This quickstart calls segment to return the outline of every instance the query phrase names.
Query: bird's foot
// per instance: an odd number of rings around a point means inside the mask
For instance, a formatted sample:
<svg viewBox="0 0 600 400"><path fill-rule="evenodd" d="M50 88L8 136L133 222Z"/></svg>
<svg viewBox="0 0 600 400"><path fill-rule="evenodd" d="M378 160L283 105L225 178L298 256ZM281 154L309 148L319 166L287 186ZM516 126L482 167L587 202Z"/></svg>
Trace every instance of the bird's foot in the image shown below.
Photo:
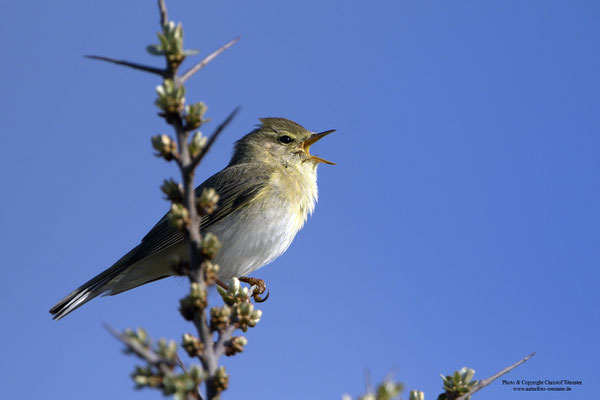
<svg viewBox="0 0 600 400"><path fill-rule="evenodd" d="M246 277L241 277L238 279L242 282L250 284L248 285L254 286L254 290L252 296L255 302L261 303L267 300L269 296L269 291L263 299L260 295L264 293L266 289L266 285L264 281L260 279L256 278Z"/></svg>

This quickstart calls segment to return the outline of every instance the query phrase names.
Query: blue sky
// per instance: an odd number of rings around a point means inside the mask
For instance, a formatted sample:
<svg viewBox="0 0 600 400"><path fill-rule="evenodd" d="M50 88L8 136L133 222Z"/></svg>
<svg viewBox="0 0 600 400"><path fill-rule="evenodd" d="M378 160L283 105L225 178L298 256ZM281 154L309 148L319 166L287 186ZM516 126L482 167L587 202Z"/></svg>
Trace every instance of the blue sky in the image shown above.
<svg viewBox="0 0 600 400"><path fill-rule="evenodd" d="M314 152L339 164L319 169L320 200L312 219L283 256L256 274L268 283L272 298L261 306L264 320L247 335L249 343L244 354L224 361L233 379L224 398L299 399L335 399L345 392L356 395L363 391L363 370L369 368L375 381L391 371L411 389L425 390L428 399L435 399L441 387L440 375L467 365L482 379L536 350L538 355L506 377L512 379L571 379L585 382L570 393L527 394L532 398L592 398L600 351L598 310L600 127L600 56L598 50L600 6L594 1L402 1L356 2L307 0L300 2L262 1L169 1L170 18L184 23L187 46L207 54L240 34L242 39L188 83L188 101L206 101L212 121L220 121L238 104L243 109L199 168L199 180L209 176L227 164L233 142L265 116L284 116L316 131L339 129L314 147ZM155 114L154 87L160 82L151 75L84 59L83 54L99 54L149 63L161 62L143 51L147 44L154 43L159 19L154 1L109 1L3 2L3 95L0 99L4 150L0 163L3 182L1 240L4 277L0 282L4 311L2 373L4 398L160 398L159 393L133 391L129 374L137 362L120 354L120 345L100 327L104 321L120 328L144 325L154 337L177 337L192 329L175 311L187 285L184 280L168 279L115 297L97 299L60 322L51 321L47 310L67 293L114 262L140 239L168 207L157 187L177 170L152 155L149 136L170 131ZM522 398L509 387L496 382L475 397L482 399Z"/></svg>

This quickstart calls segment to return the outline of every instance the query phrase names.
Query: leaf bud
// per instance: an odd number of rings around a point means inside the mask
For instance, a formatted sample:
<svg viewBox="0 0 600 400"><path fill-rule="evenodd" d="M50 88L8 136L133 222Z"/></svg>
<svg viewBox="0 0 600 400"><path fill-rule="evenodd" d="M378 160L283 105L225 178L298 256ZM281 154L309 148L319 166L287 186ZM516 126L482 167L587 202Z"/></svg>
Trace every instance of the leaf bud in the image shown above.
<svg viewBox="0 0 600 400"><path fill-rule="evenodd" d="M182 338L182 346L187 353L190 357L194 357L198 356L202 354L204 349L204 346L200 339L188 333L185 333Z"/></svg>
<svg viewBox="0 0 600 400"><path fill-rule="evenodd" d="M202 238L201 249L202 253L208 258L210 259L214 258L221 247L221 244L217 236L210 232L209 232Z"/></svg>
<svg viewBox="0 0 600 400"><path fill-rule="evenodd" d="M206 145L207 141L207 139L200 131L196 131L193 135L188 146L188 148L192 157L194 157L198 155L203 150Z"/></svg>
<svg viewBox="0 0 600 400"><path fill-rule="evenodd" d="M188 227L189 223L189 213L187 209L183 205L179 203L173 203L167 217L169 221L173 227L180 231L184 231Z"/></svg>
<svg viewBox="0 0 600 400"><path fill-rule="evenodd" d="M210 326L212 331L220 331L224 329L228 325L230 321L230 317L232 313L231 308L225 305L221 307L215 307L211 308L210 313Z"/></svg>
<svg viewBox="0 0 600 400"><path fill-rule="evenodd" d="M425 400L424 392L423 391L415 390L411 390L409 396L409 400Z"/></svg>
<svg viewBox="0 0 600 400"><path fill-rule="evenodd" d="M174 140L166 134L161 135L156 135L151 138L151 142L154 149L158 151L157 156L162 157L166 160L170 161L177 157L177 146Z"/></svg>
<svg viewBox="0 0 600 400"><path fill-rule="evenodd" d="M191 285L190 294L182 299L180 301L180 312L186 320L193 320L196 312L200 311L206 307L207 303L207 294L206 289L200 287L199 283L193 282Z"/></svg>
<svg viewBox="0 0 600 400"><path fill-rule="evenodd" d="M208 107L202 102L198 102L185 107L185 114L184 118L186 122L186 129L189 131L199 128L203 123L208 122L203 117Z"/></svg>
<svg viewBox="0 0 600 400"><path fill-rule="evenodd" d="M167 199L175 203L181 203L183 200L183 186L179 183L170 178L165 180L161 186L161 191L165 194Z"/></svg>
<svg viewBox="0 0 600 400"><path fill-rule="evenodd" d="M222 366L217 369L217 371L213 379L214 386L217 391L217 392L221 392L226 389L227 389L229 381L229 377L226 372L224 367Z"/></svg>
<svg viewBox="0 0 600 400"><path fill-rule="evenodd" d="M215 264L207 260L206 260L202 262L205 273L205 281L207 285L215 285L218 279L218 273L220 268L218 264Z"/></svg>
<svg viewBox="0 0 600 400"><path fill-rule="evenodd" d="M206 375L202 368L198 365L193 364L189 367L188 371L188 375L192 380L195 384L195 386L198 386L205 378L206 380Z"/></svg>
<svg viewBox="0 0 600 400"><path fill-rule="evenodd" d="M211 188L203 188L202 192L197 201L198 209L199 213L204 215L211 214L217 209L217 204L220 197L217 193L215 189Z"/></svg>
<svg viewBox="0 0 600 400"><path fill-rule="evenodd" d="M165 79L162 84L157 86L156 91L158 96L154 103L167 114L178 113L183 111L185 102L185 87L182 85L177 85L170 79Z"/></svg>
<svg viewBox="0 0 600 400"><path fill-rule="evenodd" d="M225 343L225 356L231 356L241 352L243 352L244 348L248 342L246 338L241 336L235 336Z"/></svg>

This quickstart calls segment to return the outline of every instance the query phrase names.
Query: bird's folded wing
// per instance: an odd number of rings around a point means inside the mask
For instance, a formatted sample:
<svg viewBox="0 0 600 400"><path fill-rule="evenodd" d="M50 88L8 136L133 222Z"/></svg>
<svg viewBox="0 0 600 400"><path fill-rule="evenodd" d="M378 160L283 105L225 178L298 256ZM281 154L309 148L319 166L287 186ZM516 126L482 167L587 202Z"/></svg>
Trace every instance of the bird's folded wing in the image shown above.
<svg viewBox="0 0 600 400"><path fill-rule="evenodd" d="M246 206L266 185L269 179L269 172L260 164L239 164L228 167L206 180L203 184L196 188L195 193L199 197L204 189L214 188L220 197L217 209L211 214L203 216L201 222L201 229L205 229L226 217L233 212ZM143 259L169 247L183 240L183 235L168 222L166 214L144 237L135 255L136 261Z"/></svg>

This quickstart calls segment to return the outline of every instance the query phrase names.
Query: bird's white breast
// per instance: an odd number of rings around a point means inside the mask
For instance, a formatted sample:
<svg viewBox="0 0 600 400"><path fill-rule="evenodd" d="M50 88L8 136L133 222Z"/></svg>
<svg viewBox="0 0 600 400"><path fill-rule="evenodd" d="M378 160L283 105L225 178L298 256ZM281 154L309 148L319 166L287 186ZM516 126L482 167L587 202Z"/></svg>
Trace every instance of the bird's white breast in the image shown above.
<svg viewBox="0 0 600 400"><path fill-rule="evenodd" d="M275 176L266 192L246 206L234 212L208 229L219 237L222 247L214 260L220 267L219 278L224 281L234 276L238 277L245 276L274 260L288 248L298 231L303 225L307 217L313 210L317 199L316 170L311 175L299 180L294 176Z"/></svg>

